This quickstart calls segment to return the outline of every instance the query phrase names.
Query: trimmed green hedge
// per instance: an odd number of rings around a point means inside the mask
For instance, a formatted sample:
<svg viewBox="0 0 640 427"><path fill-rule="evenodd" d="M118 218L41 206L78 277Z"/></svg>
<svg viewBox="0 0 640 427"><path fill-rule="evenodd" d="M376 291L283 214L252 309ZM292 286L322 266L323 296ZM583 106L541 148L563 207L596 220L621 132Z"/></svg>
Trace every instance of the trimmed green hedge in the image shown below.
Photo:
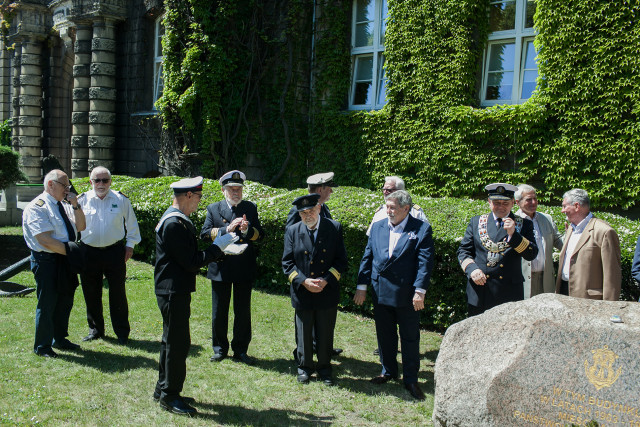
<svg viewBox="0 0 640 427"><path fill-rule="evenodd" d="M415 197L415 201L423 208L433 228L435 244L436 260L430 288L428 292L426 308L422 314L422 324L430 328L443 329L466 317L465 277L458 264L456 252L467 225L472 216L488 212L487 202L467 199ZM281 268L281 258L283 250L284 226L293 199L306 193L306 188L290 191L265 186L254 182L248 182L244 189L244 198L256 202L266 238L258 244L259 251L258 264L260 272L257 286L274 293L287 294L289 288ZM349 271L344 275L341 308L368 314L372 311L370 303L358 308L352 302L359 264L367 242L366 231L374 212L384 201L381 193L359 188L342 186L336 189L328 203L334 218L342 223L349 262ZM143 240L135 249L135 257L152 262L155 254L154 228L161 215L171 202L172 193L169 188L170 183L176 181L177 177L167 177L144 179L114 176L112 186L129 196L138 219ZM618 215L596 212L597 216L606 220L618 231L622 247L623 299L637 300L640 295L640 291L629 276L637 237L640 233L640 222L628 220ZM217 181L205 180L202 202L199 210L191 217L197 229L201 229L206 214L205 205L224 199ZM539 206L540 210L553 216L562 230L565 219L559 207ZM89 187L88 178L72 180L78 191L86 191Z"/></svg>

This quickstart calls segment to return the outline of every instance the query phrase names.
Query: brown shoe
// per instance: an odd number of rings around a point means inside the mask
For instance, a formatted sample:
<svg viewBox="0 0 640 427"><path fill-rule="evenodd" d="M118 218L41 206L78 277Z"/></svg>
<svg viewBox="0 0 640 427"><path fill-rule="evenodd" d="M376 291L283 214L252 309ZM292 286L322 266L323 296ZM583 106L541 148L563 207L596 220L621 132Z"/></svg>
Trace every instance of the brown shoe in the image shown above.
<svg viewBox="0 0 640 427"><path fill-rule="evenodd" d="M390 375L381 375L374 377L369 381L372 383L378 385L384 384L395 378Z"/></svg>
<svg viewBox="0 0 640 427"><path fill-rule="evenodd" d="M421 401L425 400L425 396L421 389L420 388L417 383L413 383L409 384L405 384L405 387L414 398Z"/></svg>

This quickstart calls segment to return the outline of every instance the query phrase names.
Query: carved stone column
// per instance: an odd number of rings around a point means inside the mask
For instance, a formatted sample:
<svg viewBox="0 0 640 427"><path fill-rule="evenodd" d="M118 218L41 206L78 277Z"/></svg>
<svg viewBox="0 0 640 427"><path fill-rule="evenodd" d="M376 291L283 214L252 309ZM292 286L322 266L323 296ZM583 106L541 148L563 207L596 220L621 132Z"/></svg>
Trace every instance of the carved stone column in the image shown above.
<svg viewBox="0 0 640 427"><path fill-rule="evenodd" d="M14 146L17 145L21 158L21 167L31 182L38 182L42 176L41 166L42 148L42 68L41 59L42 47L40 39L24 38L20 45L20 56L16 55L15 61L14 88L15 88L13 129L14 133Z"/></svg>
<svg viewBox="0 0 640 427"><path fill-rule="evenodd" d="M75 56L73 70L74 83L72 95L73 100L72 111L72 134L71 138L72 154L71 168L73 177L86 177L89 173L88 163L89 153L88 143L89 131L89 89L91 81L90 76L91 51L92 29L90 25L78 25L76 31L76 38L74 46L74 52Z"/></svg>
<svg viewBox="0 0 640 427"><path fill-rule="evenodd" d="M93 30L92 51L90 72L91 78L91 84L89 91L90 108L89 113L89 162L88 166L90 170L97 166L102 166L114 171L115 122L116 118L115 110L116 90L116 75L115 54L116 46L114 20L104 19L103 21L94 23Z"/></svg>

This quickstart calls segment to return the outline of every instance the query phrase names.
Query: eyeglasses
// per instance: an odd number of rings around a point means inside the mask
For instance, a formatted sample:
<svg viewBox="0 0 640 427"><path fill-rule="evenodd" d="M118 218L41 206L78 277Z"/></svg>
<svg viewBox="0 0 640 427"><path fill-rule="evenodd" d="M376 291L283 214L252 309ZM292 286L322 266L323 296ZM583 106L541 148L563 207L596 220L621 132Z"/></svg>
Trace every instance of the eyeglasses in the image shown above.
<svg viewBox="0 0 640 427"><path fill-rule="evenodd" d="M71 185L65 185L65 184L61 182L56 180L52 180L52 181L57 183L61 185L66 189L69 190L71 189Z"/></svg>
<svg viewBox="0 0 640 427"><path fill-rule="evenodd" d="M109 178L98 178L94 179L91 179L91 181L97 184L97 183L101 183L105 184L109 183L111 179Z"/></svg>
<svg viewBox="0 0 640 427"><path fill-rule="evenodd" d="M392 193L398 190L395 188L383 188L381 189L383 193Z"/></svg>
<svg viewBox="0 0 640 427"><path fill-rule="evenodd" d="M200 199L202 198L203 194L201 193L192 192L191 194L198 197Z"/></svg>

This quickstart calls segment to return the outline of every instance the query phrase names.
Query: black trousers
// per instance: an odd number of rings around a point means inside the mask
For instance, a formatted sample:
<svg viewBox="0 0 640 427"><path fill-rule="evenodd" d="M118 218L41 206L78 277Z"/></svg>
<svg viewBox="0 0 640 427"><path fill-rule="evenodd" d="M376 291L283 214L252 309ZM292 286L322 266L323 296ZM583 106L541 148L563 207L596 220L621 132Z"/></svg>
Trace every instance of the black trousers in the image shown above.
<svg viewBox="0 0 640 427"><path fill-rule="evenodd" d="M295 309L297 351L298 369L299 374L304 373L311 374L316 370L320 378L331 376L332 368L330 363L333 346L334 332L337 315L337 307L333 307L327 309L307 310ZM313 357L314 353L314 332L315 331L317 361L314 367Z"/></svg>
<svg viewBox="0 0 640 427"><path fill-rule="evenodd" d="M382 370L382 375L389 375L397 379L398 375L397 353L398 349L398 330L400 335L402 363L403 369L403 380L405 384L416 383L418 379L419 363L419 343L420 339L419 326L419 312L414 310L413 306L399 308L386 305L374 304L374 317Z"/></svg>
<svg viewBox="0 0 640 427"><path fill-rule="evenodd" d="M191 293L176 293L168 295L156 295L158 304L163 320L163 330L159 362L159 375L156 390L160 392L162 397L169 399L178 397L182 390L186 376L186 361L191 343L189 327Z"/></svg>
<svg viewBox="0 0 640 427"><path fill-rule="evenodd" d="M80 274L84 297L87 309L87 321L91 334L104 335L105 330L102 299L103 277L107 279L109 287L109 308L112 326L117 337L128 338L130 331L130 326L128 318L128 304L125 286L126 275L125 252L125 245L120 243L103 249L84 245L87 249L87 268Z"/></svg>
<svg viewBox="0 0 640 427"><path fill-rule="evenodd" d="M234 311L233 338L231 342L231 348L235 354L247 353L248 347L252 337L251 330L251 293L254 282L228 282L212 281L212 346L215 353L220 353L227 354L229 350L228 330L230 301L233 287L233 307Z"/></svg>

